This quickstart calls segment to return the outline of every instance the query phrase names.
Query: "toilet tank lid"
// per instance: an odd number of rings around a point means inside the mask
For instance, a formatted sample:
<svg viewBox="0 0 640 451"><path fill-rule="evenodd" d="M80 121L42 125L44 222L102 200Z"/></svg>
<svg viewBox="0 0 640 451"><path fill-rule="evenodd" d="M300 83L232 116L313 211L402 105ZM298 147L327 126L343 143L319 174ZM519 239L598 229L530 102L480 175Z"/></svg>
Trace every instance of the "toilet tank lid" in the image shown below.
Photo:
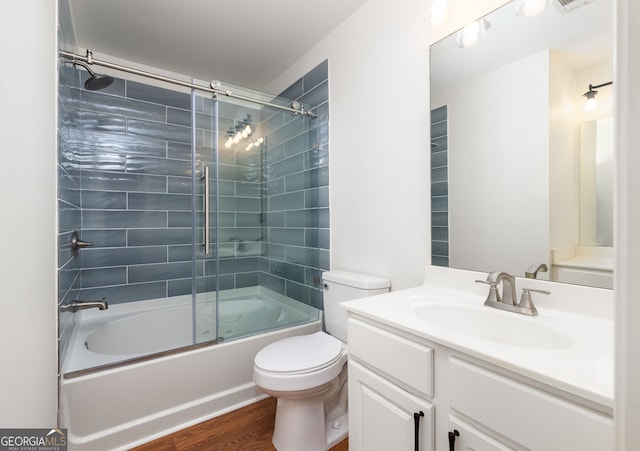
<svg viewBox="0 0 640 451"><path fill-rule="evenodd" d="M389 279L387 279L375 276L348 271L340 270L332 270L334 271L323 272L322 277L324 282L331 282L356 288L363 289L376 289L389 288L391 283Z"/></svg>

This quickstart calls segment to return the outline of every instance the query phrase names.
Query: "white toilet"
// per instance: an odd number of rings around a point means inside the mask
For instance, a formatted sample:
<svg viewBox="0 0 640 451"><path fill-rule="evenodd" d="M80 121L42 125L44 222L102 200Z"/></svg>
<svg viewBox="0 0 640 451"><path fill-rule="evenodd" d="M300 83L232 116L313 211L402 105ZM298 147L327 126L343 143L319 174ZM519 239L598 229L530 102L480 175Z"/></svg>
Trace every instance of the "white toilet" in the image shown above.
<svg viewBox="0 0 640 451"><path fill-rule="evenodd" d="M318 332L308 335L286 338L270 344L257 353L254 363L254 381L262 390L278 399L273 437L273 444L278 451L324 451L348 436L347 385L347 311L338 304L345 301L389 292L390 280L346 271L332 271L323 273L324 299L324 315L327 332Z"/></svg>

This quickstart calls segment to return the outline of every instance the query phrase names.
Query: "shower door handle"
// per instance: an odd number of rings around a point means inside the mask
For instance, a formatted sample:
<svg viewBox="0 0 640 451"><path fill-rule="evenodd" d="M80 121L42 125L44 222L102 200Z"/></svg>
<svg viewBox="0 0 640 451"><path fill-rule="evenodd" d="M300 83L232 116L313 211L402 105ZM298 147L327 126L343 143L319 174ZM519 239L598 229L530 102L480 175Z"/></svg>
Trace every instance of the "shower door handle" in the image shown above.
<svg viewBox="0 0 640 451"><path fill-rule="evenodd" d="M210 179L209 175L210 173L210 169L208 165L203 165L203 174L200 179L204 179L203 207L204 213L204 241L203 245L205 254L210 254Z"/></svg>

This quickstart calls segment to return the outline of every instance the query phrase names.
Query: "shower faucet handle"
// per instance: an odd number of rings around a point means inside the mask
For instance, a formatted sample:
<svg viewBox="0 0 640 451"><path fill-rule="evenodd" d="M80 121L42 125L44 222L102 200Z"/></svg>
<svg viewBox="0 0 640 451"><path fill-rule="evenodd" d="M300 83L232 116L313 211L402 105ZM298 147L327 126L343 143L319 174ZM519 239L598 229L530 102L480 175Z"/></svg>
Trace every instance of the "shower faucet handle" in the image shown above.
<svg viewBox="0 0 640 451"><path fill-rule="evenodd" d="M76 258L80 249L94 246L93 243L79 239L77 230L72 233L71 239L69 245L71 248L73 258Z"/></svg>

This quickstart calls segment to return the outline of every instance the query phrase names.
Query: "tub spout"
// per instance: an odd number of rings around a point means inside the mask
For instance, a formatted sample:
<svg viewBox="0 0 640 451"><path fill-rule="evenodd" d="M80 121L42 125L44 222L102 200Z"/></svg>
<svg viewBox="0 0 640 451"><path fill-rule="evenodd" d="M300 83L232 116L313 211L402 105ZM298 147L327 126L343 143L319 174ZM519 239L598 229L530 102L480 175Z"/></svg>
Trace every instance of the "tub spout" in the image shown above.
<svg viewBox="0 0 640 451"><path fill-rule="evenodd" d="M99 301L83 301L75 300L68 304L61 306L60 309L61 312L78 312L76 311L92 308L97 308L100 310L104 310L108 309L108 303L104 298Z"/></svg>

